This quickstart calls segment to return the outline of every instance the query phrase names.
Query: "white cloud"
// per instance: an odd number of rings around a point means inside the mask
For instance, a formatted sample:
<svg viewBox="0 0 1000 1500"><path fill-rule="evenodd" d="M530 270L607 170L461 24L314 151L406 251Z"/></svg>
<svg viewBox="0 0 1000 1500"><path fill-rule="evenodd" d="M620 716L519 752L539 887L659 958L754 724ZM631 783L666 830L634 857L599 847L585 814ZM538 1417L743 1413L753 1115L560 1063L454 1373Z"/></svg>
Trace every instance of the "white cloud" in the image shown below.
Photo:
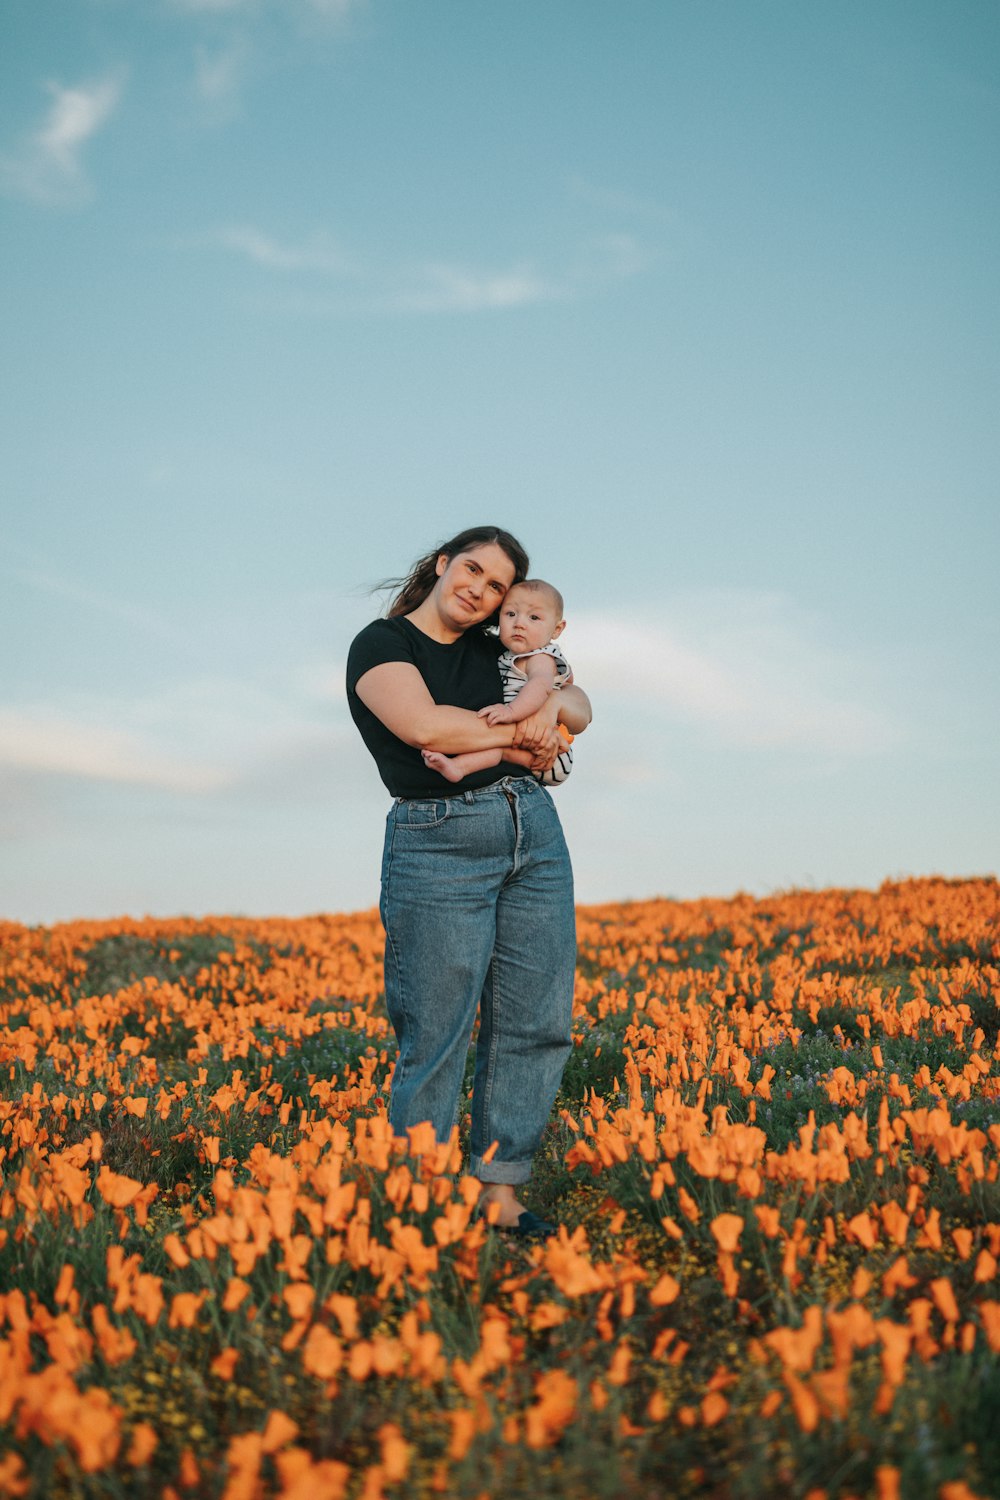
<svg viewBox="0 0 1000 1500"><path fill-rule="evenodd" d="M0 766L25 771L160 788L183 793L205 793L218 790L227 783L228 776L216 767L171 756L127 729L87 721L42 708L33 710L0 710Z"/></svg>
<svg viewBox="0 0 1000 1500"><path fill-rule="evenodd" d="M634 235L622 233L605 235L595 242L598 259L596 270L598 275L615 279L628 279L644 271L650 263L650 255Z"/></svg>
<svg viewBox="0 0 1000 1500"><path fill-rule="evenodd" d="M195 640L152 611L85 587L51 572L45 565L41 567L15 568L3 571L39 592L82 605L86 609L108 616L172 644L195 647Z"/></svg>
<svg viewBox="0 0 1000 1500"><path fill-rule="evenodd" d="M288 674L288 681L305 701L341 704L343 699L346 667L346 658L329 658L321 662L309 663Z"/></svg>
<svg viewBox="0 0 1000 1500"><path fill-rule="evenodd" d="M363 271L360 259L347 255L332 237L321 232L296 242L281 241L251 225L231 225L212 230L199 240L229 250L265 269L281 273L312 272L334 277L349 277L364 284L368 295L407 311L476 310L519 306L565 294L542 278L529 265L519 264L506 270L482 271L454 264L434 263L396 274L368 263Z"/></svg>
<svg viewBox="0 0 1000 1500"><path fill-rule="evenodd" d="M508 268L483 269L445 262L433 262L401 274L402 290L389 294L389 306L400 310L420 313L485 311L572 300L593 295L609 283L632 278L648 268L652 257L633 235L616 234L601 236L582 246L575 258L569 258L563 267L547 274L525 259Z"/></svg>
<svg viewBox="0 0 1000 1500"><path fill-rule="evenodd" d="M287 690L276 691L226 678L200 677L182 681L145 696L122 697L76 694L56 701L28 703L0 710L0 767L38 779L59 776L124 785L142 786L203 797L218 794L237 795L265 785L272 794L299 795L307 778L311 785L331 778L333 759L354 736L340 689L332 703L332 684L323 683L315 667L300 671L289 670Z"/></svg>
<svg viewBox="0 0 1000 1500"><path fill-rule="evenodd" d="M351 263L330 237L320 234L298 244L283 243L248 225L235 225L218 229L205 237L210 242L232 251L267 269L282 272L306 271L334 275L351 274Z"/></svg>
<svg viewBox="0 0 1000 1500"><path fill-rule="evenodd" d="M200 45L195 52L195 84L199 98L217 116L228 116L235 112L239 102L239 96L250 66L249 48L243 39L236 43L214 52Z"/></svg>
<svg viewBox="0 0 1000 1500"><path fill-rule="evenodd" d="M528 258L504 267L482 267L443 260L415 264L380 265L375 257L346 251L330 234L318 233L297 241L279 240L256 227L246 224L219 227L185 243L218 247L243 257L261 268L290 277L297 273L312 273L350 284L351 309L357 310L359 302L369 310L423 314L504 310L595 295L606 284L634 277L648 268L652 257L635 237L625 234L605 235L582 246L577 257L552 274L542 271ZM304 312L333 314L347 310L348 303L306 296L294 304Z"/></svg>
<svg viewBox="0 0 1000 1500"><path fill-rule="evenodd" d="M333 278L352 280L373 305L411 312L461 311L466 312L517 307L569 295L569 288L545 279L526 262L504 269L482 270L441 261L394 271L347 254L328 234L318 233L297 242L281 241L251 225L229 225L208 232L195 243L210 244L232 252L266 270L284 274L316 273Z"/></svg>
<svg viewBox="0 0 1000 1500"><path fill-rule="evenodd" d="M818 623L797 612L789 601L770 596L719 592L689 598L686 612L655 616L637 612L571 614L564 643L580 682L604 703L630 703L638 716L647 708L714 737L729 747L804 751L854 756L882 753L896 744L900 732L876 701L868 667L824 643Z"/></svg>
<svg viewBox="0 0 1000 1500"><path fill-rule="evenodd" d="M113 81L107 80L90 88L63 89L57 85L50 85L54 98L54 104L46 123L36 137L40 148L66 171L75 170L77 154L87 140L105 120L117 101L119 87Z"/></svg>
<svg viewBox="0 0 1000 1500"><path fill-rule="evenodd" d="M674 218L672 213L656 200L616 188L606 188L593 183L578 175L569 178L568 189L572 196L594 208L620 218L636 218L664 221Z"/></svg>
<svg viewBox="0 0 1000 1500"><path fill-rule="evenodd" d="M344 19L350 11L359 9L367 0L304 0L308 8L321 16L336 20Z"/></svg>
<svg viewBox="0 0 1000 1500"><path fill-rule="evenodd" d="M90 188L81 160L84 147L110 117L120 99L121 87L119 79L107 78L99 82L67 88L55 83L48 84L53 103L41 126L21 142L12 153L0 157L0 184L7 192L52 205L69 205L80 202L88 196Z"/></svg>
<svg viewBox="0 0 1000 1500"><path fill-rule="evenodd" d="M291 0L272 0L269 6L262 0L171 0L174 9L193 14L218 15L267 9L278 12L298 9L326 20L340 21L346 18L350 12L363 7L367 0L300 0L297 6Z"/></svg>
<svg viewBox="0 0 1000 1500"><path fill-rule="evenodd" d="M166 6L201 39L194 48L194 91L204 114L217 123L229 120L242 112L242 93L253 77L267 71L282 50L281 38L286 31L308 46L337 35L346 25L352 13L363 8L367 0L164 0Z"/></svg>
<svg viewBox="0 0 1000 1500"><path fill-rule="evenodd" d="M257 8L257 0L172 0L174 8L187 12L215 14Z"/></svg>
<svg viewBox="0 0 1000 1500"><path fill-rule="evenodd" d="M484 272L449 264L430 264L418 273L414 287L392 299L400 309L418 312L458 311L465 312L511 308L560 298L568 294L555 283L548 282L527 265L517 265L507 270Z"/></svg>

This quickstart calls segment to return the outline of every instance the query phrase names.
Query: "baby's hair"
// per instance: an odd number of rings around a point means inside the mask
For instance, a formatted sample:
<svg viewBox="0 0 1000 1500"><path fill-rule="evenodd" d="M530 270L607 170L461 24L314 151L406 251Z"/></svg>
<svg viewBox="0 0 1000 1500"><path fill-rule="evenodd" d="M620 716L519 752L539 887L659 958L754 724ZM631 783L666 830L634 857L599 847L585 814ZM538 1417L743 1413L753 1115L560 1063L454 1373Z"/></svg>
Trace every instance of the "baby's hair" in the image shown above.
<svg viewBox="0 0 1000 1500"><path fill-rule="evenodd" d="M523 588L547 595L552 606L555 610L557 621L563 620L564 611L564 603L562 595L554 585L540 578L526 579L513 583L512 588Z"/></svg>

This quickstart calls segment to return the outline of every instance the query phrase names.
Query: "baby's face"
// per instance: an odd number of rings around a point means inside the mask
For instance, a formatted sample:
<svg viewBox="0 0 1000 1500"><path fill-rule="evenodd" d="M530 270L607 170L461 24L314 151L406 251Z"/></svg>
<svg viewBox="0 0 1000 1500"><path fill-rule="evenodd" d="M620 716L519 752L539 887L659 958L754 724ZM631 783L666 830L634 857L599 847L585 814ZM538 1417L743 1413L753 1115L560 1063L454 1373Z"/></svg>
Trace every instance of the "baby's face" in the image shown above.
<svg viewBox="0 0 1000 1500"><path fill-rule="evenodd" d="M555 608L545 592L515 585L508 592L501 606L499 616L499 635L504 646L515 654L531 651L544 646L558 634L562 623L557 616Z"/></svg>

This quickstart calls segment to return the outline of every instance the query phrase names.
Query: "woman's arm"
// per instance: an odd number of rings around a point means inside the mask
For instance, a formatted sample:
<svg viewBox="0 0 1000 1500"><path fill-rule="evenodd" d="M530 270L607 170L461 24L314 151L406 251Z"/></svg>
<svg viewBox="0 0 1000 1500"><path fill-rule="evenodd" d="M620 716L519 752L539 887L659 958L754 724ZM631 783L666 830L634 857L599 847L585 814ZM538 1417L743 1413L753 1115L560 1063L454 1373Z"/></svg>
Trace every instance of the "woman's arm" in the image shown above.
<svg viewBox="0 0 1000 1500"><path fill-rule="evenodd" d="M479 750L511 747L516 725L490 726L473 711L434 702L417 668L410 663L388 662L371 668L358 680L355 690L363 703L397 738L416 749L431 749L450 754ZM550 735L560 738L551 724L547 734L535 734L535 743L522 747L533 751L559 747Z"/></svg>

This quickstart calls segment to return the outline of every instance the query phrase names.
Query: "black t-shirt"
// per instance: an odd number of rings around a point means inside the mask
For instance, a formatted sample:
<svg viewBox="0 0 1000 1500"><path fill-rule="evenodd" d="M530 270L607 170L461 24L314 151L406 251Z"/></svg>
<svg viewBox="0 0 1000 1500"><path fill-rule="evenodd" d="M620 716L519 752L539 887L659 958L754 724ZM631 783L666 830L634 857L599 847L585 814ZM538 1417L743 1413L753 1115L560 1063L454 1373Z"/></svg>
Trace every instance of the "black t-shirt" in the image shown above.
<svg viewBox="0 0 1000 1500"><path fill-rule="evenodd" d="M449 645L436 642L402 616L373 621L360 632L351 645L347 666L347 690L350 713L378 767L381 778L393 796L412 798L445 797L492 783L508 775L530 775L528 769L506 762L466 776L460 783L451 783L425 765L418 750L393 735L357 696L356 684L369 669L388 662L406 662L416 666L435 703L475 710L504 700L497 660L503 648L498 638L473 627Z"/></svg>

